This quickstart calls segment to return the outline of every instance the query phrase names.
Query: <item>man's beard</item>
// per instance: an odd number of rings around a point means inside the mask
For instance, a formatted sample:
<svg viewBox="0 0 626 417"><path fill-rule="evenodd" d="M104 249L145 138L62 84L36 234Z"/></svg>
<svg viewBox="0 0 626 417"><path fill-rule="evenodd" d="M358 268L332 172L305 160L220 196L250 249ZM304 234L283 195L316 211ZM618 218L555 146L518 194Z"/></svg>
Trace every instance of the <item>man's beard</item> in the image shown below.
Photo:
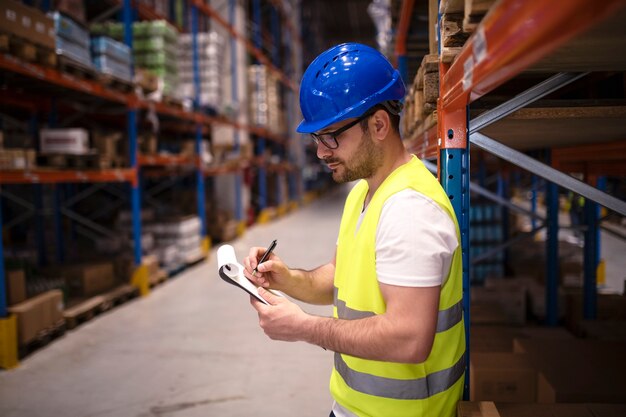
<svg viewBox="0 0 626 417"><path fill-rule="evenodd" d="M340 162L340 166L333 171L332 175L335 182L340 183L344 183L366 178L372 177L383 162L383 155L381 151L373 142L369 133L365 133L362 137L361 142L355 153L351 156L349 160L342 160L334 158L324 159L328 164Z"/></svg>

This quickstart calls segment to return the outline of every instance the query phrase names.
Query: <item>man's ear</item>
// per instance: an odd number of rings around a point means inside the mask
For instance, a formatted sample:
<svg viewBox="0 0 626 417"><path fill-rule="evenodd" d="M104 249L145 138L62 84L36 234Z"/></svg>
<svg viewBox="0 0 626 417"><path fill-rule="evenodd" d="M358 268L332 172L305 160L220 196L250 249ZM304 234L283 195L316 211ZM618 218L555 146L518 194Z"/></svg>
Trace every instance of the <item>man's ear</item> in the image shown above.
<svg viewBox="0 0 626 417"><path fill-rule="evenodd" d="M381 109L374 113L371 119L373 122L373 129L371 129L371 133L372 137L381 140L385 138L388 134L391 129L391 121L388 113Z"/></svg>

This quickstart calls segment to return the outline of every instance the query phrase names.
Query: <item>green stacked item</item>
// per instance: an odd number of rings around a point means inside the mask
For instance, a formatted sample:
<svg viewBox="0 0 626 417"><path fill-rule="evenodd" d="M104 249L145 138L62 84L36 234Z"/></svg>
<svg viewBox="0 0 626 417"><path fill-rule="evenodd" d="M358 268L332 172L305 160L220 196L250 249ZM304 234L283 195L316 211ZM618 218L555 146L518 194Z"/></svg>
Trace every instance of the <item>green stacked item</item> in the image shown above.
<svg viewBox="0 0 626 417"><path fill-rule="evenodd" d="M163 94L170 97L177 91L178 81L177 59L176 55L178 38L178 31L170 24L162 19L157 21L145 21L133 23L133 55L135 67L147 70L159 77L163 82ZM91 29L92 33L109 36L118 40L123 40L124 28L123 23L107 22L93 25Z"/></svg>

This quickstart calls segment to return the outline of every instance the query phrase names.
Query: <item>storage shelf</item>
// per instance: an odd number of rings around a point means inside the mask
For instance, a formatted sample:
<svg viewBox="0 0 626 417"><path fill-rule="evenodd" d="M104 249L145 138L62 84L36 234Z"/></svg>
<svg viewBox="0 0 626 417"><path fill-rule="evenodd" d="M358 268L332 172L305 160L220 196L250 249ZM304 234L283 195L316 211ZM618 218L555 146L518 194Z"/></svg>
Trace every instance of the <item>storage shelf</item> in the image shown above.
<svg viewBox="0 0 626 417"><path fill-rule="evenodd" d="M442 79L440 94L442 106L450 109L462 107L479 98L538 62L579 34L621 9L626 3L622 0L609 0L602 2L590 2L586 0L571 0L556 7L540 0L524 1L504 0L497 3L483 20L474 34L466 43L463 49ZM560 68L571 71L566 62ZM613 38L606 42L616 42ZM623 37L617 42L623 42Z"/></svg>
<svg viewBox="0 0 626 417"><path fill-rule="evenodd" d="M76 77L67 73L63 73L55 69L25 62L11 55L4 53L0 53L0 69L9 71L72 90L108 100L128 105L131 100L131 95L106 88L101 83Z"/></svg>
<svg viewBox="0 0 626 417"><path fill-rule="evenodd" d="M226 29L232 36L243 44L251 55L252 55L261 63L267 66L269 70L275 74L285 86L293 91L297 91L297 86L287 75L276 67L267 56L265 56L261 50L255 46L251 41L241 34L215 10L210 6L202 2L202 0L192 0L192 4L197 7L200 12L214 20Z"/></svg>
<svg viewBox="0 0 626 417"><path fill-rule="evenodd" d="M287 142L288 137L270 132L267 128L244 125L231 120L223 116L211 116L197 112L184 110L178 105L141 99L133 93L124 93L113 90L95 80L88 80L61 72L53 68L49 68L23 61L18 58L6 53L0 53L0 69L45 82L51 85L69 89L78 93L84 94L88 97L100 98L121 104L130 109L136 109L147 110L154 109L158 114L168 116L178 120L207 125L220 124L228 125L265 138L274 142L283 144ZM3 97L0 101L6 104L17 104L20 108L49 110L50 101L38 99L30 101L25 97L19 100L15 97Z"/></svg>
<svg viewBox="0 0 626 417"><path fill-rule="evenodd" d="M604 106L538 107L523 108L508 116L481 130L482 133L514 149L523 150L545 148L554 148L559 146L601 143L626 139L626 105L621 106Z"/></svg>
<svg viewBox="0 0 626 417"><path fill-rule="evenodd" d="M95 183L118 182L129 182L133 184L137 183L137 173L135 169L87 170L62 170L42 169L24 170L0 170L0 184L42 184L69 183L90 182Z"/></svg>

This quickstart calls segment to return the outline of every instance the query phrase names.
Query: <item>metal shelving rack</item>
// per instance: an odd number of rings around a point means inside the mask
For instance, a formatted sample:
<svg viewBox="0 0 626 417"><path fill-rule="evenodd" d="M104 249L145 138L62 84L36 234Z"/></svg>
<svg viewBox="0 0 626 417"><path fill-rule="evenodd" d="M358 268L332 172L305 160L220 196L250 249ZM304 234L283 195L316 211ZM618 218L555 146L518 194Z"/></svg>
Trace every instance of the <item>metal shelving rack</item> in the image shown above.
<svg viewBox="0 0 626 417"><path fill-rule="evenodd" d="M142 167L157 167L161 166L192 167L195 172L198 212L202 225L203 246L207 253L210 244L207 233L204 202L206 177L219 175L236 174L239 189L243 170L253 165L294 176L296 172L294 165L286 162L271 166L258 158L220 166L203 167L198 158L189 158L142 155L137 149L138 111L152 109L158 114L190 126L195 136L195 146L196 156L200 154L200 143L204 132L212 125L220 124L232 126L236 135L241 131L246 131L282 146L288 143L288 137L274 134L261 127L246 125L222 116L207 115L196 105L192 112L163 102L156 103L142 99L132 92L126 93L110 89L96 80L89 80L62 73L56 69L26 62L6 53L0 53L0 71L18 75L27 79L35 80L50 88L70 91L78 97L91 98L118 105L126 110L125 129L128 135L130 167L122 169L61 171L48 169L0 170L0 184L32 184L36 187L46 184L56 185L61 184L92 184L97 188L98 184L125 183L129 185L133 236L135 271L130 282L138 287L142 296L149 293L147 270L140 265L142 260L140 215L143 190L141 188ZM230 46L232 51L233 95L237 97L237 45L241 42L256 60L268 66L269 70L275 73L288 90L293 92L296 88L294 82L283 72L258 48L248 39L235 29L235 0L229 1L229 22L202 0L190 0L184 4L190 11L193 38L195 83L199 91L197 44L198 21L201 16L212 20L223 26L230 35ZM132 48L132 23L135 18L151 20L158 19L168 19L145 5L132 0L109 0L110 5L120 12L124 25L124 42ZM14 106L34 113L40 111L56 114L57 109L54 99L48 100L20 94L1 94L0 101L3 105ZM61 234L61 220L62 214L85 226L96 228L96 223L72 213L67 206L62 208L61 193L55 192L55 206L56 231ZM4 325L7 314L7 303L5 289L4 249L0 241L0 324ZM273 25L284 24L293 39L300 40L295 32L293 23L281 3L272 1L267 3L272 7L277 18ZM243 221L242 199L241 191L236 189L237 198L236 219ZM89 190L83 190L79 195L73 196L71 200L91 194ZM294 187L290 199L299 200L298 190ZM39 211L36 206L28 211L31 215ZM59 248L58 261L63 259L63 250ZM62 245L62 236L58 235L57 244ZM180 31L185 29L169 21ZM238 147L239 142L236 136L234 140ZM112 193L120 196L119 190Z"/></svg>
<svg viewBox="0 0 626 417"><path fill-rule="evenodd" d="M469 365L469 266L469 199L470 189L508 208L526 214L534 220L542 218L536 214L536 192L533 198L531 212L470 182L469 150L471 144L547 181L546 205L547 215L544 225L533 229L531 234L546 226L548 231L546 246L547 261L546 270L546 325L556 325L558 318L557 292L558 288L558 186L563 187L585 197L588 227L585 236L584 265L584 318L595 319L597 248L598 243L597 218L598 204L626 216L626 203L560 171L583 164L591 178L609 174L626 175L623 162L626 149L623 138L625 132L623 121L614 123L610 133L605 132L598 138L587 138L587 143L553 151L551 165L530 157L517 148L514 138L505 143L507 137L516 134L512 128L502 134L503 143L488 137L483 130L518 110L556 90L585 76L588 71L625 71L624 63L619 56L606 56L609 49L596 42L592 57L581 62L564 59L584 43L575 41L594 28L610 28L613 41L624 47L622 23L603 26L605 21L616 14L624 16L626 1L614 0L599 3L577 0L560 3L559 7L537 0L503 0L495 3L451 65L440 62L440 93L437 108L437 125L406 140L406 147L423 159L437 160L437 173L455 208L461 229L463 250L464 280L464 308ZM540 68L555 75L508 101L470 120L469 105L523 72L533 68ZM563 133L559 145L567 144L567 134ZM557 142L544 145L550 149ZM558 50L564 46L568 47L567 51ZM469 388L466 382L466 397Z"/></svg>

